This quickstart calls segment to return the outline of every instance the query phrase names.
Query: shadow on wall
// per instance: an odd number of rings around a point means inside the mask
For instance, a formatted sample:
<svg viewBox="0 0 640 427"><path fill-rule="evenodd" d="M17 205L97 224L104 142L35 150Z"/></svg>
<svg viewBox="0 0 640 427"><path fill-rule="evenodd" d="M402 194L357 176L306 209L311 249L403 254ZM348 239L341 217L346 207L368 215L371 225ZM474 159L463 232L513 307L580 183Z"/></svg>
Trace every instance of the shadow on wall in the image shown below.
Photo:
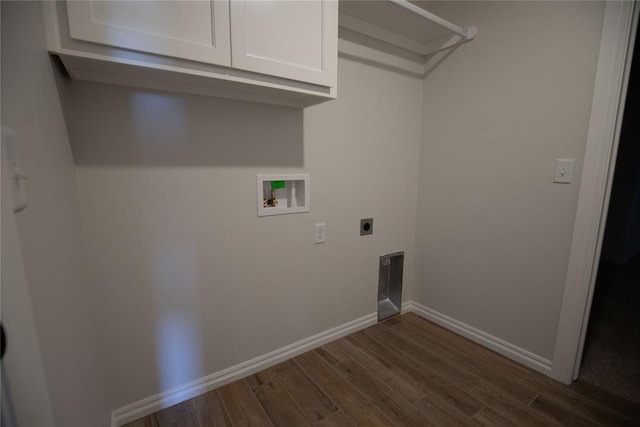
<svg viewBox="0 0 640 427"><path fill-rule="evenodd" d="M204 334L206 330L203 318L202 288L225 287L209 277L197 260L217 250L225 239L219 229L228 227L230 216L238 213L219 209L211 199L201 200L199 189L212 182L202 182L202 175L185 173L171 183L173 190L180 193L180 197L167 198L163 184L175 176L162 170L173 167L214 169L218 167L303 167L303 109L121 86L69 80L53 58L57 84L75 164L88 169L116 167L108 176L109 183L99 189L121 186L122 191L117 199L100 202L113 220L101 225L109 230L105 233L89 226L98 244L101 257L116 258L115 265L123 261L121 246L129 246L127 256L145 267L122 273L97 267L95 293L117 300L115 286L107 291L101 284L109 281L132 280L139 271L146 279L138 282L124 300L99 306L98 313L104 313L114 306L126 311L130 295L145 295L145 315L140 315L142 326L133 329L146 335L138 337L140 352L152 357L134 359L131 364L150 364L158 375L147 383L151 390L167 391L208 374ZM122 177L135 168L157 171L151 184L144 179L122 188ZM90 200L84 213L87 224L98 221L104 213L94 209ZM110 333L120 327L116 320L103 316L98 320ZM255 196L254 178L250 177L250 196L249 203ZM173 393L174 404L183 399L181 393ZM220 192L220 186L210 185L208 192ZM132 396L145 396L146 390L132 392ZM184 213L181 202L191 207L189 214ZM108 362L118 366L120 359L115 356ZM255 205L250 204L249 216L255 216ZM117 207L122 204L128 205L126 212ZM208 301L204 306L215 307L215 302ZM115 402L116 407L127 402ZM157 387L149 384L157 380ZM218 356L209 354L209 360Z"/></svg>
<svg viewBox="0 0 640 427"><path fill-rule="evenodd" d="M605 262L624 264L628 262L635 256L640 254L640 146L638 142L640 138L640 123L637 119L640 113L640 30L636 35L636 46L634 53L617 156L613 183L609 205L606 227L603 242L601 260Z"/></svg>
<svg viewBox="0 0 640 427"><path fill-rule="evenodd" d="M253 166L303 167L303 111L299 109L203 96L191 95L112 85L58 79L59 91L62 97L66 123L76 165L133 166Z"/></svg>

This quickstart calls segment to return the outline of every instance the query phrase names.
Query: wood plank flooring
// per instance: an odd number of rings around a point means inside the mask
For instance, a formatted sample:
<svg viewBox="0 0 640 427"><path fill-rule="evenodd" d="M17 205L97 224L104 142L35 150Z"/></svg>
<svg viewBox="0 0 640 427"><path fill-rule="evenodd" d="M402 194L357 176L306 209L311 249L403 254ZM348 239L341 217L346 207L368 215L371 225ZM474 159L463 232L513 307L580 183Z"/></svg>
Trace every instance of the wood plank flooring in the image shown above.
<svg viewBox="0 0 640 427"><path fill-rule="evenodd" d="M200 426L338 426L576 426L640 426L640 407L578 381L573 386L565 386L446 330L409 312L333 342L213 391L130 423L126 427Z"/></svg>

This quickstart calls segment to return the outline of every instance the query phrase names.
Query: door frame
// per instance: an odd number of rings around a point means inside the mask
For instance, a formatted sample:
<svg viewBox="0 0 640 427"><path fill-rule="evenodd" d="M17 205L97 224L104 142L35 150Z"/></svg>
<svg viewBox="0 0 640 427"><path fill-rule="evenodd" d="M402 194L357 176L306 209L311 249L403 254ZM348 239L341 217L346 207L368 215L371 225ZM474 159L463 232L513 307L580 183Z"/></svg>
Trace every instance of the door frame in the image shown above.
<svg viewBox="0 0 640 427"><path fill-rule="evenodd" d="M638 0L628 1L606 1L605 11L588 133L572 241L551 372L552 377L568 385L578 377L597 273L614 171L633 53L635 33L637 28L639 7Z"/></svg>
<svg viewBox="0 0 640 427"><path fill-rule="evenodd" d="M24 425L55 426L55 422L36 329L33 317L33 310L28 290L28 283L24 267L18 229L13 209L14 205L12 197L11 182L13 172L6 155L6 140L12 133L2 121L2 106L0 102L0 221L1 225L0 266L1 287L0 298L0 315L6 334L6 351L0 365L0 424L9 427ZM0 26L2 22L2 11L6 4L0 4ZM2 79L0 79L0 100L2 97ZM2 55L0 55L0 65L2 65ZM2 31L0 27L0 45Z"/></svg>

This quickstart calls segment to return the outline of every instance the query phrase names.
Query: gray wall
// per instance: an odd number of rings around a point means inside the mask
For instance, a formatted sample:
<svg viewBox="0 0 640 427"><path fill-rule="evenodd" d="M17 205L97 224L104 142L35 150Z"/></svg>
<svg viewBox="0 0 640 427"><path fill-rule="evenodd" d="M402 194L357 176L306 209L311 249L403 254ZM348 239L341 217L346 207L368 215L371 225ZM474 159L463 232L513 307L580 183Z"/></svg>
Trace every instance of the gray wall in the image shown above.
<svg viewBox="0 0 640 427"><path fill-rule="evenodd" d="M461 47L426 78L424 88L424 112L416 245L416 272L414 297L421 304L547 359L552 358L566 273L577 201L581 166L585 145L604 8L600 2L444 2L434 7L441 15L463 25L475 25L480 29L477 39ZM569 185L553 184L555 158L576 158L575 181Z"/></svg>
<svg viewBox="0 0 640 427"><path fill-rule="evenodd" d="M376 311L378 255L405 249L405 300L411 297L414 231L422 109L422 81L346 60L339 60L340 92L338 100L301 110L220 99L141 90L115 86L76 82L68 86L67 115L77 170L90 273L96 303L97 331L106 360L112 409L259 356ZM305 172L310 174L311 213L257 218L256 173ZM315 222L326 222L326 244L313 245L313 231ZM359 219L374 216L374 235L359 237Z"/></svg>
<svg viewBox="0 0 640 427"><path fill-rule="evenodd" d="M109 416L102 374L101 358L98 352L93 301L87 273L76 180L76 174L50 60L46 51L40 2L6 2L2 1L2 126L14 132L22 150L23 167L30 177L27 183L28 208L16 216L22 256L50 398L56 425L81 427L108 425ZM13 341L21 338L12 336Z"/></svg>
<svg viewBox="0 0 640 427"><path fill-rule="evenodd" d="M26 139L25 168L31 173L29 210L19 218L20 238L54 411L60 425L95 425L91 417L109 418L105 412L255 357L376 311L378 254L405 249L405 297L544 357L551 358L563 290L579 184L552 185L555 158L576 158L579 177L586 136L604 4L592 2L446 2L436 5L445 18L480 28L480 36L450 56L423 81L343 59L339 61L339 100L300 110L225 100L79 82L63 83L65 111L76 166L72 160L50 65L44 52L38 4L21 7L33 22L6 18L3 2L3 117ZM311 213L260 218L256 217L255 174L274 172L308 172L311 176ZM358 237L359 218L375 217L374 236ZM327 223L327 243L313 246L313 223ZM5 30L16 47L5 46ZM14 60L5 68L5 56Z"/></svg>

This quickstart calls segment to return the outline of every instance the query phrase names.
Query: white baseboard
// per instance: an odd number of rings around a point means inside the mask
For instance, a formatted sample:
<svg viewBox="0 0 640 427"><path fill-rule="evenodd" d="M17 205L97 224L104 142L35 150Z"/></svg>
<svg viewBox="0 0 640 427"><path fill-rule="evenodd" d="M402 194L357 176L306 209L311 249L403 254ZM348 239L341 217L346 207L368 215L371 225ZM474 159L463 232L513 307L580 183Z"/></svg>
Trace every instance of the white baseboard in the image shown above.
<svg viewBox="0 0 640 427"><path fill-rule="evenodd" d="M413 312L420 316L469 339L502 355L548 376L550 375L552 365L551 361L473 327L429 308L414 301L407 301L402 306L402 312Z"/></svg>
<svg viewBox="0 0 640 427"><path fill-rule="evenodd" d="M175 389L160 393L112 411L112 427L119 427L132 421L207 392L239 379L243 378L337 339L373 325L377 322L377 313L373 313L346 323L266 354L223 370L211 374ZM530 352L413 301L407 301L402 304L401 313L413 312L420 316L541 373L548 375L551 370L552 362Z"/></svg>
<svg viewBox="0 0 640 427"><path fill-rule="evenodd" d="M373 313L343 324L292 344L223 370L211 374L175 389L157 394L117 409L112 412L112 427L119 427L125 424L170 406L174 405L260 371L344 336L373 325L377 322L377 313Z"/></svg>

